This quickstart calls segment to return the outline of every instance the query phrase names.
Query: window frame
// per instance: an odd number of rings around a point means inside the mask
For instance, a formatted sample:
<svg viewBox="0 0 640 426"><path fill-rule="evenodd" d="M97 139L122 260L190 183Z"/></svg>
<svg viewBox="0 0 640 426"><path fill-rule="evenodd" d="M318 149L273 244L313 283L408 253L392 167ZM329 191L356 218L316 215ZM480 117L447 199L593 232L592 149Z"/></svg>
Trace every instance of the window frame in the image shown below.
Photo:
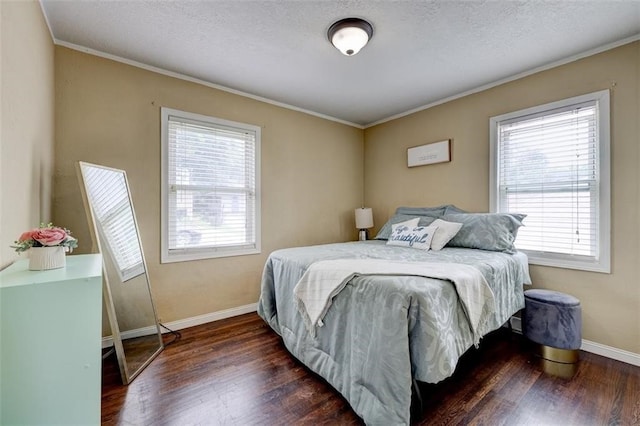
<svg viewBox="0 0 640 426"><path fill-rule="evenodd" d="M498 171L500 166L499 151L499 125L503 122L530 118L535 115L542 116L555 110L578 105L587 102L592 102L596 103L598 133L597 148L597 163L599 168L598 195L599 203L595 210L596 216L596 235L598 239L596 256L588 256L528 250L520 250L527 254L530 264L605 273L611 273L611 258L611 211L610 140L610 97L609 90L603 90L495 116L490 118L490 208L492 212L501 212L500 207L499 180Z"/></svg>
<svg viewBox="0 0 640 426"><path fill-rule="evenodd" d="M161 232L161 263L167 263L228 257L261 254L261 213L260 162L261 128L257 126L164 107L161 107ZM250 244L210 247L203 248L199 247L186 247L182 249L175 249L169 250L169 141L169 120L170 116L209 125L213 128L231 128L243 132L250 132L255 135L254 160L255 185L254 189L255 195L255 205L253 211L253 217L255 233L254 238L255 242Z"/></svg>

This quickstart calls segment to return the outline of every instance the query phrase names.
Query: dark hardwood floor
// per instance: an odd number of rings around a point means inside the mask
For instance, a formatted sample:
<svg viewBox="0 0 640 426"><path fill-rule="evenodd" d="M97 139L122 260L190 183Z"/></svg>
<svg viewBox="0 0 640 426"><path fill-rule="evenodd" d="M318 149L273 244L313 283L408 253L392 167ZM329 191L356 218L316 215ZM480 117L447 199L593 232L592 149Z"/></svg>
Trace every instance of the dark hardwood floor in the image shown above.
<svg viewBox="0 0 640 426"><path fill-rule="evenodd" d="M182 338L169 346L128 386L121 385L115 356L108 357L103 364L102 407L102 423L106 425L277 425L312 424L356 425L363 423L345 401L333 388L298 362L286 351L279 337L254 313L182 330ZM438 384L421 384L422 410L414 415L414 423L424 425L640 425L640 368L581 351L581 359L574 371L553 371L532 355L522 336L500 330L484 338L479 349L473 349L463 356L454 376ZM168 334L165 338L168 342L174 337Z"/></svg>

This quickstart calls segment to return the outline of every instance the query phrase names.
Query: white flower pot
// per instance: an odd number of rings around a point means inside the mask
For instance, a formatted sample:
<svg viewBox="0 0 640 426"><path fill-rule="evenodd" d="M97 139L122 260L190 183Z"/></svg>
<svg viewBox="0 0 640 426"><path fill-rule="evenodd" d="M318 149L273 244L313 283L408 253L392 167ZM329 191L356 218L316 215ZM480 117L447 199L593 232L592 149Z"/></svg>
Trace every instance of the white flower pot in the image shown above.
<svg viewBox="0 0 640 426"><path fill-rule="evenodd" d="M62 268L66 266L65 248L61 246L54 246L52 247L33 247L29 249L29 270L46 270Z"/></svg>

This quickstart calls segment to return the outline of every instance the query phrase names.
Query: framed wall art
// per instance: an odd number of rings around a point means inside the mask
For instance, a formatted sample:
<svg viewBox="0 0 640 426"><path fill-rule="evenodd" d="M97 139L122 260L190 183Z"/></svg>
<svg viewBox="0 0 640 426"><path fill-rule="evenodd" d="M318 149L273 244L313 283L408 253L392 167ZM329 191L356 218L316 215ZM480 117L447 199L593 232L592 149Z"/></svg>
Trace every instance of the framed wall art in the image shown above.
<svg viewBox="0 0 640 426"><path fill-rule="evenodd" d="M451 139L441 141L427 144L407 149L407 155L408 167L413 167L451 161Z"/></svg>

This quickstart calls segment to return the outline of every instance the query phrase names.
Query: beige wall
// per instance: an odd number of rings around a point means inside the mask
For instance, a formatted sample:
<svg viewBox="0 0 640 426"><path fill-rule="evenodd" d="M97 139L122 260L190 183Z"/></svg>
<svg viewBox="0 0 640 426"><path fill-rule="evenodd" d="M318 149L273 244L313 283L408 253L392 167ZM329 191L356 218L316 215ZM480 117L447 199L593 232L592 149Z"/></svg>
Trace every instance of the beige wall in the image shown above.
<svg viewBox="0 0 640 426"><path fill-rule="evenodd" d="M364 174L365 203L373 208L378 229L398 205L433 205L451 202L470 211L488 210L489 152L488 117L601 89L612 89L612 274L601 274L531 266L535 287L566 291L582 299L585 339L640 354L640 143L638 139L640 115L640 43L634 43L407 116L363 131L192 83L182 81L60 47L55 48L55 195L52 216L50 212L54 125L54 49L38 2L0 2L1 45L0 164L0 269L18 257L8 246L24 230L49 219L72 229L80 241L80 252L90 251L90 240L74 167L76 160L90 161L127 170L139 220L159 313L163 321L182 319L256 302L259 292L259 278L266 256L276 248L354 239L353 208L362 203ZM160 105L262 126L262 226L263 248L261 255L159 265L159 204L160 172L159 111ZM448 138L454 139L452 163L406 169L406 148Z"/></svg>
<svg viewBox="0 0 640 426"><path fill-rule="evenodd" d="M128 176L151 278L151 284L159 316L165 323L253 303L258 300L260 278L267 255L277 248L351 240L356 236L352 210L361 205L363 196L363 130L182 80L169 77L62 47L56 47L56 159L54 216L58 222L71 228L79 239L79 252L90 251L90 240L75 170L75 162L81 160L126 170ZM261 159L262 197L262 254L166 264L160 264L160 110L162 106L260 126L262 130Z"/></svg>
<svg viewBox="0 0 640 426"><path fill-rule="evenodd" d="M0 117L0 269L16 260L19 256L9 246L25 231L50 220L54 135L54 46L38 2L33 1L15 2L0 1L0 73L1 77L0 88L1 100Z"/></svg>
<svg viewBox="0 0 640 426"><path fill-rule="evenodd" d="M640 145L638 123L640 119L640 42L636 42L456 100L365 130L365 204L374 209L378 229L398 205L430 206L451 203L470 211L489 211L489 117L578 95L605 89L611 89L612 221L612 274L603 274L537 266L530 267L534 286L570 293L581 299L583 314L583 338L591 341L640 354ZM452 162L407 169L406 148L452 138Z"/></svg>

